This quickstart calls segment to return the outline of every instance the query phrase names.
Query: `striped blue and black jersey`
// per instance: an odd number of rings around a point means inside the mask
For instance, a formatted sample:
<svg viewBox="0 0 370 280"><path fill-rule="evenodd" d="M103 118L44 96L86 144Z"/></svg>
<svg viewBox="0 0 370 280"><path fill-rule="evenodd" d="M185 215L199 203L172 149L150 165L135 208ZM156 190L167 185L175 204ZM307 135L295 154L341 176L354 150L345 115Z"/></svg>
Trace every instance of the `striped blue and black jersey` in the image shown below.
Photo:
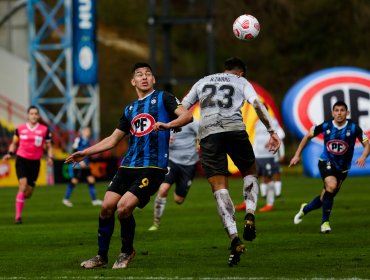
<svg viewBox="0 0 370 280"><path fill-rule="evenodd" d="M90 139L85 138L81 135L76 138L75 139L72 147L74 152L79 151L81 151L89 147L90 147L91 144ZM87 167L89 164L89 157L87 157L83 160L85 163ZM76 168L80 168L82 167L78 164L77 164L73 167Z"/></svg>
<svg viewBox="0 0 370 280"><path fill-rule="evenodd" d="M146 167L167 169L168 159L169 137L170 133L168 130L153 132L153 125L157 122L162 122L166 123L177 117L174 112L180 104L179 100L173 95L167 92L154 90L154 92L142 99L140 99L125 107L123 114L116 129L121 130L129 135L129 145L128 150L121 162L121 167L138 168Z"/></svg>
<svg viewBox="0 0 370 280"><path fill-rule="evenodd" d="M338 127L334 124L334 121L326 121L319 125L311 127L311 135L314 137L322 133L324 138L324 148L323 152L320 157L320 160L324 161L328 161L335 165L338 170L342 172L348 171L350 169L354 151L355 144L357 139L361 142L369 140L362 130L356 123L349 119L348 119L345 125Z"/></svg>

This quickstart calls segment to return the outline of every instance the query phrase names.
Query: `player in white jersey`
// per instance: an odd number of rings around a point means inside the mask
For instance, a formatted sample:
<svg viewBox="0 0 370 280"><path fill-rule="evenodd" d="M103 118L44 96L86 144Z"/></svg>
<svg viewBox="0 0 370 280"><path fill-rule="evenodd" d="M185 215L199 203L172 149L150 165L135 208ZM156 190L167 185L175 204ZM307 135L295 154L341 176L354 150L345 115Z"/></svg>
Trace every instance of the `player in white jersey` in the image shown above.
<svg viewBox="0 0 370 280"><path fill-rule="evenodd" d="M195 120L192 122L183 127L181 131L176 133L171 132L169 148L169 154L168 171L163 182L160 187L154 203L154 214L153 225L147 230L151 231L155 231L159 229L160 221L166 207L168 193L173 183L176 183L176 188L174 192L174 199L177 204L181 205L185 200L190 188L195 175L196 167L198 160L198 156L197 137L199 122Z"/></svg>
<svg viewBox="0 0 370 280"><path fill-rule="evenodd" d="M244 62L237 58L230 58L225 61L224 72L207 76L199 80L191 89L182 102L185 107L189 108L199 101L201 109L200 114L199 134L200 144L200 156L202 165L211 187L218 206L218 212L224 227L231 241L231 252L229 258L229 266L237 265L240 260L240 255L245 251L245 247L238 235L236 223L234 216L235 212L233 204L228 191L228 171L227 154L232 159L242 175L244 181L243 194L247 204L243 236L245 240L252 241L255 237L255 220L254 213L256 209L259 188L256 171L255 157L242 117L241 109L245 101L251 104L271 135L268 145L268 149L274 152L278 151L281 141L273 128L271 120L266 109L259 99L253 87L244 77L246 71Z"/></svg>

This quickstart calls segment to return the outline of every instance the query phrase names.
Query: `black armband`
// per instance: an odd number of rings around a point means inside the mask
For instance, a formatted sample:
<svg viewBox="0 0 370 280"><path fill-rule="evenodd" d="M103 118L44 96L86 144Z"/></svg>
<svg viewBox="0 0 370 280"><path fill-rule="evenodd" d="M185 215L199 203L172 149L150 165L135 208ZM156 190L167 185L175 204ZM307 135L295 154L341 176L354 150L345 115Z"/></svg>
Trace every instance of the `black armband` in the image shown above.
<svg viewBox="0 0 370 280"><path fill-rule="evenodd" d="M16 154L14 152L10 152L9 150L8 154L11 156L14 156Z"/></svg>

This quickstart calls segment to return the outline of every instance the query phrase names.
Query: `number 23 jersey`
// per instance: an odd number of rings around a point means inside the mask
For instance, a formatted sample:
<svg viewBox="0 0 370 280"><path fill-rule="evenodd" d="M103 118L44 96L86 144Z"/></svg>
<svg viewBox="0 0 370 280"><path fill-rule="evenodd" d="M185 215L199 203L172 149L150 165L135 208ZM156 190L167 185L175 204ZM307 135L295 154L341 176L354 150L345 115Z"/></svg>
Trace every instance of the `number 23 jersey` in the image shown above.
<svg viewBox="0 0 370 280"><path fill-rule="evenodd" d="M252 85L243 77L228 73L219 73L207 76L201 79L195 84L184 98L182 104L187 108L192 107L196 102L200 101L200 115L199 138L202 139L212 134L229 131L234 131L245 130L245 125L242 116L241 109L245 101L251 103L258 97Z"/></svg>

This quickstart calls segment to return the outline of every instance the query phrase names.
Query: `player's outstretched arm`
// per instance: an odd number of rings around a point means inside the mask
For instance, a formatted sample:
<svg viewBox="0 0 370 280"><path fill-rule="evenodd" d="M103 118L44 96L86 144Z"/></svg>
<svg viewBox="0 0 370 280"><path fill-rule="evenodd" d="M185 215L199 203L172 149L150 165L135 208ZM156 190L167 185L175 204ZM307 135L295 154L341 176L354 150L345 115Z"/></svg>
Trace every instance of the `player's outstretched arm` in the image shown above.
<svg viewBox="0 0 370 280"><path fill-rule="evenodd" d="M106 151L111 149L117 145L125 135L125 132L122 131L118 129L115 129L113 133L108 137L105 138L101 141L94 145L86 149L73 153L66 158L65 163L74 163L79 162L92 155Z"/></svg>
<svg viewBox="0 0 370 280"><path fill-rule="evenodd" d="M300 160L300 157L302 152L304 148L310 140L312 137L310 133L308 135L307 133L301 141L293 157L290 161L289 167L290 167L297 164Z"/></svg>
<svg viewBox="0 0 370 280"><path fill-rule="evenodd" d="M18 143L18 137L14 135L13 138L13 139L9 147L8 153L3 156L2 160L5 161L6 161L12 157L13 154L14 156L16 149L17 151Z"/></svg>
<svg viewBox="0 0 370 280"><path fill-rule="evenodd" d="M364 147L363 153L361 155L356 161L356 164L360 167L365 167L365 162L370 152L370 145L368 140L362 143L362 144Z"/></svg>
<svg viewBox="0 0 370 280"><path fill-rule="evenodd" d="M170 129L178 128L184 126L189 123L193 121L193 117L191 113L186 109L182 106L179 106L174 112L178 117L175 119L167 123L159 122L158 122L153 125L153 129L154 131Z"/></svg>

